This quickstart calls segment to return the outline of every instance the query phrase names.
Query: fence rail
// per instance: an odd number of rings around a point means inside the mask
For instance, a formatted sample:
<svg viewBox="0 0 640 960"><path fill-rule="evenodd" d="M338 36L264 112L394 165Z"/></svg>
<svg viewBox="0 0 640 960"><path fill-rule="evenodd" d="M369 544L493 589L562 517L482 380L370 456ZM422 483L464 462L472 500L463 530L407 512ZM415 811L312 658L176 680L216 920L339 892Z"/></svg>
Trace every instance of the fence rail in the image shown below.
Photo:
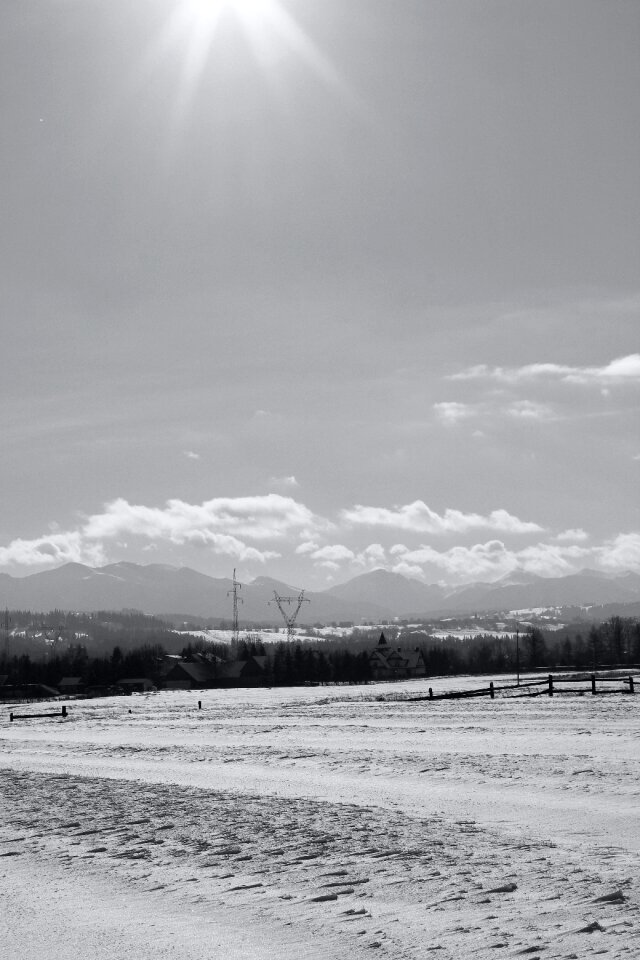
<svg viewBox="0 0 640 960"><path fill-rule="evenodd" d="M614 693L635 693L635 682L640 680L640 674L632 674L611 676L592 674L571 677L549 674L543 679L512 684L500 685L491 682L488 687L462 691L449 691L444 693L434 694L433 689L429 688L428 696L411 697L407 699L414 702L453 699L462 699L487 696L494 700L496 693L510 692L509 698L546 695L553 696L557 693L568 692L561 689L562 684L579 684L587 685L585 690L576 691L581 694L588 691L589 687L592 695L598 695ZM619 684L616 689L598 689L598 684ZM517 693L521 690L527 692Z"/></svg>
<svg viewBox="0 0 640 960"><path fill-rule="evenodd" d="M61 711L39 713L19 714L11 712L9 718L11 723L17 720L27 720L45 718L65 718L68 716L66 706L62 705Z"/></svg>

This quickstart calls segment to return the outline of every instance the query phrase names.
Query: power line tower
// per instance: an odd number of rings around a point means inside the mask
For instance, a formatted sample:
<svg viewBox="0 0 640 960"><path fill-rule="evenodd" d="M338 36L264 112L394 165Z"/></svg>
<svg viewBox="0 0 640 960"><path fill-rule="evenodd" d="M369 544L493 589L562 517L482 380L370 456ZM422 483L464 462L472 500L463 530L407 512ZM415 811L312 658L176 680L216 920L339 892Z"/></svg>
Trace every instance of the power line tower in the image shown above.
<svg viewBox="0 0 640 960"><path fill-rule="evenodd" d="M236 569L234 568L233 574L232 589L227 592L227 596L233 595L233 634L232 639L233 643L237 645L239 638L239 627L238 604L243 602L242 598L238 598L238 592L242 585L239 581L236 580Z"/></svg>
<svg viewBox="0 0 640 960"><path fill-rule="evenodd" d="M274 601L269 601L270 604L275 601L282 615L287 627L287 640L291 641L294 635L294 628L297 617L303 602L310 602L309 599L304 597L304 589L298 596L281 596L274 590ZM290 605L285 608L285 604Z"/></svg>
<svg viewBox="0 0 640 960"><path fill-rule="evenodd" d="M4 647L5 658L8 664L10 648L10 623L11 621L9 615L8 608L5 608L3 619Z"/></svg>

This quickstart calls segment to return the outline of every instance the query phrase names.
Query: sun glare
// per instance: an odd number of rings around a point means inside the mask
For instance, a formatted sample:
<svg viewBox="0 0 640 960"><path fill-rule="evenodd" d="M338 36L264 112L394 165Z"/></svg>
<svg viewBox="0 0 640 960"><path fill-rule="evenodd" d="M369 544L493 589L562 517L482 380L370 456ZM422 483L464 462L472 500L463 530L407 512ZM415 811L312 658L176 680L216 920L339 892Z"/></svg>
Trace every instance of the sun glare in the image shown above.
<svg viewBox="0 0 640 960"><path fill-rule="evenodd" d="M262 19L267 15L274 4L274 0L182 0L190 16L195 21L201 21L205 28L208 24L216 23L223 14L230 13L245 21L254 21Z"/></svg>
<svg viewBox="0 0 640 960"><path fill-rule="evenodd" d="M177 87L173 113L175 124L179 125L208 69L224 49L228 29L238 25L257 62L266 70L276 69L279 51L288 51L303 61L322 83L336 92L346 101L350 99L349 91L332 65L288 11L280 0L173 0L171 13L148 53L143 71L154 68L169 52L173 56L177 50L181 64L181 76Z"/></svg>

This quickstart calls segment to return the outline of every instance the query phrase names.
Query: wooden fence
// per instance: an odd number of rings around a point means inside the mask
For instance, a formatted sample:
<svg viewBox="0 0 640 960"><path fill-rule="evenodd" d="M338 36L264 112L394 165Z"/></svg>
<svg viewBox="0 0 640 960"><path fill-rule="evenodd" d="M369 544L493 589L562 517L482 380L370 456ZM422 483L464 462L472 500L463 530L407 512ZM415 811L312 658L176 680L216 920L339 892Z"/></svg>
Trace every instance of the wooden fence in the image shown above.
<svg viewBox="0 0 640 960"><path fill-rule="evenodd" d="M63 703L61 711L39 713L19 714L11 712L9 718L11 723L17 720L25 720L45 718L67 718L68 715L66 707Z"/></svg>
<svg viewBox="0 0 640 960"><path fill-rule="evenodd" d="M462 691L452 691L434 694L433 689L429 688L428 696L410 697L411 701L459 699L488 696L493 700L497 692L510 698L538 696L543 695L554 696L554 694L571 692L581 695L590 691L593 696L611 693L625 693L634 694L636 681L640 681L640 675L598 675L593 673L573 676L547 674L547 678L533 681L529 680L514 684L500 685L491 682L488 687ZM562 684L583 684L583 689L563 689ZM617 688L602 686L616 684Z"/></svg>

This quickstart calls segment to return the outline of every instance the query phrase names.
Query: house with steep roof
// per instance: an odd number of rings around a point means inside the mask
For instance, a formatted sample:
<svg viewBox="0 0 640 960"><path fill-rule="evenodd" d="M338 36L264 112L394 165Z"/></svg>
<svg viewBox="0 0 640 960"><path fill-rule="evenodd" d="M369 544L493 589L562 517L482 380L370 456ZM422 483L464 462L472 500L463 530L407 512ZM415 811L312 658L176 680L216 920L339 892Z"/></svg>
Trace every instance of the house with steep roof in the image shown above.
<svg viewBox="0 0 640 960"><path fill-rule="evenodd" d="M138 692L149 692L156 691L157 687L151 679L144 677L142 678L123 678L118 681L118 686L120 687L129 693Z"/></svg>
<svg viewBox="0 0 640 960"><path fill-rule="evenodd" d="M217 673L218 663L206 661L180 660L173 663L163 677L162 686L166 689L204 689L214 685Z"/></svg>
<svg viewBox="0 0 640 960"><path fill-rule="evenodd" d="M267 661L268 657L256 655L243 660L230 661L221 665L217 680L216 686L260 686L264 684Z"/></svg>
<svg viewBox="0 0 640 960"><path fill-rule="evenodd" d="M395 647L389 644L382 631L376 647L369 655L369 662L372 678L379 680L393 680L425 677L427 672L424 658L418 647L409 652L400 647Z"/></svg>
<svg viewBox="0 0 640 960"><path fill-rule="evenodd" d="M58 689L60 694L68 696L78 695L84 693L85 689L85 685L82 677L74 677L68 676L61 679L58 684Z"/></svg>
<svg viewBox="0 0 640 960"><path fill-rule="evenodd" d="M162 683L165 689L202 689L220 687L236 687L259 686L265 683L267 656L254 656L243 660L223 661L217 658L209 659L194 659L173 661L164 675Z"/></svg>

